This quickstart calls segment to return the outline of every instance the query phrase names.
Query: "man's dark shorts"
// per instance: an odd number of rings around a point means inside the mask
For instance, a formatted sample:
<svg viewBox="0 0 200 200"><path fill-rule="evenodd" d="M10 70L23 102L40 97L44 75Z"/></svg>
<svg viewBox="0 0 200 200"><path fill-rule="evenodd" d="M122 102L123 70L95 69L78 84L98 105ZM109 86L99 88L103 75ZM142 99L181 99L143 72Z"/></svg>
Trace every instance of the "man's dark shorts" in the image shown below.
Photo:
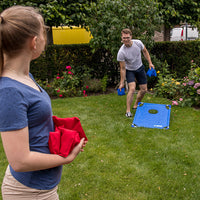
<svg viewBox="0 0 200 200"><path fill-rule="evenodd" d="M137 79L137 83L140 85L143 84L147 84L147 78L145 70L145 66L143 64L140 68L134 71L128 70L126 70L126 77L127 83L135 82Z"/></svg>

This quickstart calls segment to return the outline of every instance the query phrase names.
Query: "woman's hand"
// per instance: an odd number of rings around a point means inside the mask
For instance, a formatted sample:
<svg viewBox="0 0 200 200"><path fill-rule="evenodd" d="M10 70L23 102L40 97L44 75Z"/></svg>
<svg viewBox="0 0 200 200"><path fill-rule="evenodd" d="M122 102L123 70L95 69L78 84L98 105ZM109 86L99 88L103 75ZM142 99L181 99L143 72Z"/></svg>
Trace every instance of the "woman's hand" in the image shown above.
<svg viewBox="0 0 200 200"><path fill-rule="evenodd" d="M66 157L67 163L65 164L69 164L68 163L73 161L77 156L79 153L84 151L84 149L83 149L86 145L87 141L85 141L85 138L82 138L79 144L74 147L70 154Z"/></svg>

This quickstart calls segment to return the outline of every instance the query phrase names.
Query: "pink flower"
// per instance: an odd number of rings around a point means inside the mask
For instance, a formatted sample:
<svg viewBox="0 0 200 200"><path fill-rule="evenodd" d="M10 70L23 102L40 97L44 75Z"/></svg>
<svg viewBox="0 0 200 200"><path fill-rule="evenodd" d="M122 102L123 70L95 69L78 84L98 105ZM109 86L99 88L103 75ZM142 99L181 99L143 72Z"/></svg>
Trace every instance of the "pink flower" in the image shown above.
<svg viewBox="0 0 200 200"><path fill-rule="evenodd" d="M58 89L57 92L58 94L60 91L60 89Z"/></svg>
<svg viewBox="0 0 200 200"><path fill-rule="evenodd" d="M185 86L188 84L184 83L182 84Z"/></svg>
<svg viewBox="0 0 200 200"><path fill-rule="evenodd" d="M192 63L195 61L191 60L191 64Z"/></svg>
<svg viewBox="0 0 200 200"><path fill-rule="evenodd" d="M71 66L66 66L67 71L68 70L71 70Z"/></svg>
<svg viewBox="0 0 200 200"><path fill-rule="evenodd" d="M64 96L61 94L58 96L62 98Z"/></svg>
<svg viewBox="0 0 200 200"><path fill-rule="evenodd" d="M178 105L178 102L176 101L172 101L172 105Z"/></svg>
<svg viewBox="0 0 200 200"><path fill-rule="evenodd" d="M178 99L181 101L183 101L183 98Z"/></svg>
<svg viewBox="0 0 200 200"><path fill-rule="evenodd" d="M90 88L88 87L90 86L86 86L86 89Z"/></svg>
<svg viewBox="0 0 200 200"><path fill-rule="evenodd" d="M200 83L195 83L194 87L196 90L199 86L200 88Z"/></svg>
<svg viewBox="0 0 200 200"><path fill-rule="evenodd" d="M193 79L192 81L191 79L188 83L188 85L192 86L194 83Z"/></svg>
<svg viewBox="0 0 200 200"><path fill-rule="evenodd" d="M200 96L200 89L198 89L197 91L197 95L198 93Z"/></svg>
<svg viewBox="0 0 200 200"><path fill-rule="evenodd" d="M56 79L60 79L59 75L58 77L57 75Z"/></svg>

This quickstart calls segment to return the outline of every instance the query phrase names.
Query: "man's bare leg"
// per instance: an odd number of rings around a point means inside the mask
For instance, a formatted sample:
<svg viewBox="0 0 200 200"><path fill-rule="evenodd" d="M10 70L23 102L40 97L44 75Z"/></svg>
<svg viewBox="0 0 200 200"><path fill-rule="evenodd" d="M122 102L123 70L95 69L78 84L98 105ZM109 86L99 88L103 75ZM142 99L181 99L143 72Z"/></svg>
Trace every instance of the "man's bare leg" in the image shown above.
<svg viewBox="0 0 200 200"><path fill-rule="evenodd" d="M128 84L129 90L128 89L127 100L127 107L126 112L130 112L131 110L131 105L133 101L133 96L135 91L136 83L134 82L132 82Z"/></svg>
<svg viewBox="0 0 200 200"><path fill-rule="evenodd" d="M143 85L139 85L140 90L138 92L135 103L134 104L133 108L136 109L139 102L141 102L141 100L142 100L144 96L147 91L147 84L141 84Z"/></svg>

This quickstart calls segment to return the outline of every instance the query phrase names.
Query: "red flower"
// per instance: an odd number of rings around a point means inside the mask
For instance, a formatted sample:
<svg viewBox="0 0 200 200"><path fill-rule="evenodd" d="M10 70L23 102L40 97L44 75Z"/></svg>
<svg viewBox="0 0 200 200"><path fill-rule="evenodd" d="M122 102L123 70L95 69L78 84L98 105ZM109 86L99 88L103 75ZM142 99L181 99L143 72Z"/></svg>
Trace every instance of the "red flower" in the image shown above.
<svg viewBox="0 0 200 200"><path fill-rule="evenodd" d="M57 75L56 79L60 79L59 75L58 77Z"/></svg>
<svg viewBox="0 0 200 200"><path fill-rule="evenodd" d="M87 97L86 91L84 89L83 91L83 96L86 97Z"/></svg>
<svg viewBox="0 0 200 200"><path fill-rule="evenodd" d="M58 96L62 98L64 96L61 94Z"/></svg>
<svg viewBox="0 0 200 200"><path fill-rule="evenodd" d="M58 89L57 92L58 94L60 91L60 89Z"/></svg>
<svg viewBox="0 0 200 200"><path fill-rule="evenodd" d="M68 71L68 74L75 75L70 71Z"/></svg>
<svg viewBox="0 0 200 200"><path fill-rule="evenodd" d="M86 89L90 88L88 87L90 86L86 86Z"/></svg>
<svg viewBox="0 0 200 200"><path fill-rule="evenodd" d="M66 66L66 69L69 70L71 69L71 66Z"/></svg>

